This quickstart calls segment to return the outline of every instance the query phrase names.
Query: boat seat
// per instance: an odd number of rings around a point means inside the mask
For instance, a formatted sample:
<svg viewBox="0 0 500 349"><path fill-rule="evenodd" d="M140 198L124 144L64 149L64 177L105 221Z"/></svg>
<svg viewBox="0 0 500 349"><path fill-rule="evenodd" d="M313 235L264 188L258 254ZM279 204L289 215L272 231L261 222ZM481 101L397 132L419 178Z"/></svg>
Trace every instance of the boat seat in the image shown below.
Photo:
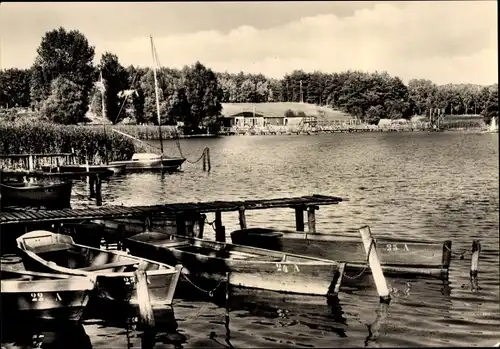
<svg viewBox="0 0 500 349"><path fill-rule="evenodd" d="M36 254L43 253L51 252L64 251L70 250L73 246L73 245L66 243L60 243L56 244L52 244L44 246L40 246L32 248L28 248L28 251L29 250Z"/></svg>
<svg viewBox="0 0 500 349"><path fill-rule="evenodd" d="M122 267L130 266L134 265L139 264L139 261L131 260L119 260L119 261L103 264L80 268L80 270L85 271L97 271L107 269Z"/></svg>

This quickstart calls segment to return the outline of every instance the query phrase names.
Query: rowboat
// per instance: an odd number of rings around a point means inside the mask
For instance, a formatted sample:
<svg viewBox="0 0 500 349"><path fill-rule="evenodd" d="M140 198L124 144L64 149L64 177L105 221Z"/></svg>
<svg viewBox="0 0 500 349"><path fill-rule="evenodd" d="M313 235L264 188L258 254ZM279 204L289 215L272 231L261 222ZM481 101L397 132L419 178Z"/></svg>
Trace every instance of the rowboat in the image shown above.
<svg viewBox="0 0 500 349"><path fill-rule="evenodd" d="M125 172L146 171L171 171L178 170L181 166L184 163L185 159L180 157L172 157L160 154L152 153L135 153L130 160L114 161L109 163L110 165L117 166L125 166Z"/></svg>
<svg viewBox="0 0 500 349"><path fill-rule="evenodd" d="M91 291L95 288L96 282L95 276L73 276L50 273L32 272L24 270L17 270L8 266L2 265L1 270L1 294L2 316L15 317L25 315L32 318L53 320L57 319L64 320L79 321L90 298Z"/></svg>
<svg viewBox="0 0 500 349"><path fill-rule="evenodd" d="M70 204L72 185L71 181L66 182L43 184L16 182L10 182L0 183L0 193L2 198L1 202L3 207L10 206L36 206L38 207L43 206L49 208L69 208Z"/></svg>
<svg viewBox="0 0 500 349"><path fill-rule="evenodd" d="M75 243L71 236L53 233L49 231L39 230L24 234L16 239L17 245L22 252L23 264L27 270L57 273L78 276L97 276L97 294L100 299L111 301L127 302L132 305L139 305L138 301L134 271L138 269L146 272L150 297L152 306L162 306L171 305L180 274L181 266L176 267L121 253L117 251L108 251Z"/></svg>
<svg viewBox="0 0 500 349"><path fill-rule="evenodd" d="M229 273L229 284L233 286L274 291L286 293L327 296L337 294L342 280L344 264L317 258L279 252L268 250L176 235L168 235L155 232L145 232L126 239L124 243L133 255L169 263L183 263L183 272L192 277L220 283L222 279Z"/></svg>
<svg viewBox="0 0 500 349"><path fill-rule="evenodd" d="M299 253L305 255L346 262L346 271L357 271L366 267L367 255L361 240L350 237L337 236L333 234L322 234L318 233L308 234L301 232L286 231L262 228L250 228L235 231L231 233L231 239L233 243L256 247L263 247L282 252ZM377 252L383 271L385 275L403 274L412 275L427 275L441 277L447 277L451 256L451 241L446 241L442 243L403 239L378 238L376 241L377 245Z"/></svg>

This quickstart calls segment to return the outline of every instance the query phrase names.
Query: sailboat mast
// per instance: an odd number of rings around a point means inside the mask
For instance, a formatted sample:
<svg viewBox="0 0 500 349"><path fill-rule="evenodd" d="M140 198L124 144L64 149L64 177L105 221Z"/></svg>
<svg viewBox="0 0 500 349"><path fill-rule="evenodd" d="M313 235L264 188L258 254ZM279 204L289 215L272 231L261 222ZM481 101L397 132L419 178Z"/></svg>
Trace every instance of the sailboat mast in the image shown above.
<svg viewBox="0 0 500 349"><path fill-rule="evenodd" d="M102 70L100 70L100 81L102 85L101 92L102 108L103 126L105 143L104 148L105 146L105 164L109 166L109 161L107 143L106 125L105 122L106 116L105 101L104 97L105 99L104 83L102 75Z"/></svg>
<svg viewBox="0 0 500 349"><path fill-rule="evenodd" d="M156 101L157 113L159 132L160 143L160 147L162 155L163 155L163 145L161 127L160 109L159 98L158 87L157 78L156 65L155 52L153 40L152 36L150 36L151 42L151 46L153 61L153 69L154 81L155 89Z"/></svg>

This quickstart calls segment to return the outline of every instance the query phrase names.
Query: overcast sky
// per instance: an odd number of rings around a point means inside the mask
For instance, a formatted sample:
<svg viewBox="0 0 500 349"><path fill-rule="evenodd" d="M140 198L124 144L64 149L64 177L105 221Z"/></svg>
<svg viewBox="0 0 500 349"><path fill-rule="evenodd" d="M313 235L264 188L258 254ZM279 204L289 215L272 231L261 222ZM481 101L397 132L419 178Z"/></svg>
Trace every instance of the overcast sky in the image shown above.
<svg viewBox="0 0 500 349"><path fill-rule="evenodd" d="M108 3L0 3L0 68L28 68L36 57L36 50L44 33L60 26L81 31L96 49L96 63L105 51L115 53L123 65L151 66L152 61L148 35L153 35L161 64L168 67L181 67L199 61L216 71L261 73L278 78L295 69L310 71L337 72L346 70L385 71L400 77L406 82L412 78L428 78L439 84L451 83L468 83L489 84L498 82L497 3L493 1L417 1L381 3L375 2L288 2Z"/></svg>

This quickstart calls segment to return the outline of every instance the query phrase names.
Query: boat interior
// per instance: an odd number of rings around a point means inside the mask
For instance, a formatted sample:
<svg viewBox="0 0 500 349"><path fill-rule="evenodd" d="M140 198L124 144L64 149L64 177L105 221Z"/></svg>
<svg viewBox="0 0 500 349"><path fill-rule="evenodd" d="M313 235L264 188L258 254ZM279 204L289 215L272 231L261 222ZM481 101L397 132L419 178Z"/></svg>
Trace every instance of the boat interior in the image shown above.
<svg viewBox="0 0 500 349"><path fill-rule="evenodd" d="M261 250L255 248L207 240L184 237L151 232L134 235L131 240L155 246L174 250L195 255L196 254L223 259L242 260L248 260L270 262L299 262L303 263L312 262L318 263L314 259L300 256L290 255L284 252Z"/></svg>
<svg viewBox="0 0 500 349"><path fill-rule="evenodd" d="M21 237L19 241L22 245L22 249L32 252L47 262L51 262L61 267L88 272L110 271L119 272L133 271L138 268L139 263L144 260L113 251L107 251L82 245L75 244L70 236L61 234L56 234L46 231L38 231L37 234L28 236ZM148 262L144 270L155 270L166 268L161 264Z"/></svg>

